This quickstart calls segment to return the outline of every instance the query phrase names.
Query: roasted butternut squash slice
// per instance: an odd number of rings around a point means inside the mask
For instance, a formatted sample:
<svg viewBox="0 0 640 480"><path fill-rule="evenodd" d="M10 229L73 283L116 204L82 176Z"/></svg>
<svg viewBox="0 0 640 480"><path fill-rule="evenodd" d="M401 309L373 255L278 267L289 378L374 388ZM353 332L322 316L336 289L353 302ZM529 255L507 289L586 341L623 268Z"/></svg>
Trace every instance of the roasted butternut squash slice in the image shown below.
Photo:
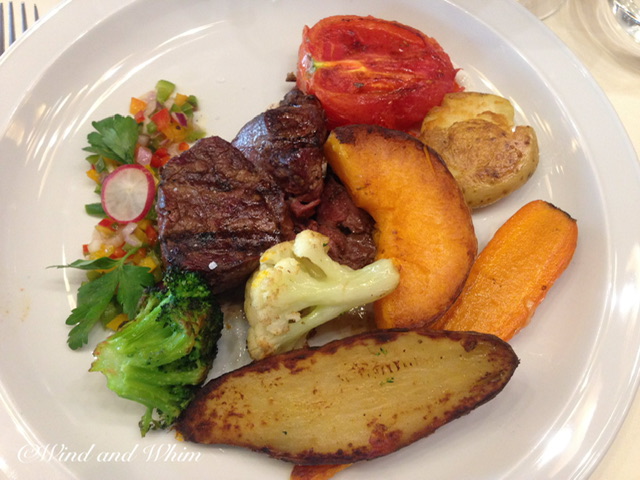
<svg viewBox="0 0 640 480"><path fill-rule="evenodd" d="M351 125L334 129L325 144L325 152L330 166L347 188L356 205L367 211L377 221L375 238L378 258L391 258L400 271L400 282L395 291L375 303L374 308L376 323L379 328L405 327L428 325L449 308L461 290L477 252L477 241L469 209L458 185L437 154L415 138L405 133L369 125Z"/></svg>

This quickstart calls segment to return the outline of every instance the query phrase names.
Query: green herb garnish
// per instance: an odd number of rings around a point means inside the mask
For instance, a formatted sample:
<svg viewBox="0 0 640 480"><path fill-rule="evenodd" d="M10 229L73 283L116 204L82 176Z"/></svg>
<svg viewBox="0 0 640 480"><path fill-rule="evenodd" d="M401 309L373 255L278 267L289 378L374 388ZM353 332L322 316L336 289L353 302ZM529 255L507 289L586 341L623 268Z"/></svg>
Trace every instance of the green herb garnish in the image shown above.
<svg viewBox="0 0 640 480"><path fill-rule="evenodd" d="M91 123L96 131L88 134L87 139L90 145L82 150L127 164L134 163L135 155L135 149L139 134L138 125L133 117L116 114L116 115Z"/></svg>
<svg viewBox="0 0 640 480"><path fill-rule="evenodd" d="M131 318L135 316L137 305L145 289L155 284L156 280L148 268L128 264L124 261L138 249L134 249L121 258L116 260L106 257L99 258L94 260L77 260L67 265L59 265L54 268L74 268L91 271L98 271L99 275L91 280L86 282L78 289L77 304L66 321L66 325L75 325L69 332L67 342L70 348L75 350L88 343L88 337L90 332L109 310L121 311Z"/></svg>

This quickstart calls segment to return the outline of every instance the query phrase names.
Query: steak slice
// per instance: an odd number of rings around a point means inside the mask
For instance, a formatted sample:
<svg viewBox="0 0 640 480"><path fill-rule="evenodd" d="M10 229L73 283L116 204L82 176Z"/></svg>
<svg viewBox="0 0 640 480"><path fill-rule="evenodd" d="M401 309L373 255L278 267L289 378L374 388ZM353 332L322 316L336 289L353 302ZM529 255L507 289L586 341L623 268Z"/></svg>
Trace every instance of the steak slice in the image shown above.
<svg viewBox="0 0 640 480"><path fill-rule="evenodd" d="M282 191L270 177L265 175L244 157L242 153L222 138L214 136L199 140L192 148L173 158L161 170L157 206L159 235L162 255L165 264L200 272L207 278L214 292L218 293L242 284L257 266L261 254L270 247L280 242L294 238L293 227Z"/></svg>
<svg viewBox="0 0 640 480"><path fill-rule="evenodd" d="M373 234L375 227L375 221L366 211L356 206L345 188L333 174L329 171L319 206L314 221L309 223L309 227L329 237L330 241L329 255L337 262L358 270L375 260L376 250Z"/></svg>
<svg viewBox="0 0 640 480"><path fill-rule="evenodd" d="M279 105L260 114L243 126L232 143L242 152L248 160L273 177L282 189L294 219L308 218L314 214L322 192L324 175L326 171L326 160L323 153L323 146L328 134L324 111L316 97L304 94L295 88L286 95Z"/></svg>

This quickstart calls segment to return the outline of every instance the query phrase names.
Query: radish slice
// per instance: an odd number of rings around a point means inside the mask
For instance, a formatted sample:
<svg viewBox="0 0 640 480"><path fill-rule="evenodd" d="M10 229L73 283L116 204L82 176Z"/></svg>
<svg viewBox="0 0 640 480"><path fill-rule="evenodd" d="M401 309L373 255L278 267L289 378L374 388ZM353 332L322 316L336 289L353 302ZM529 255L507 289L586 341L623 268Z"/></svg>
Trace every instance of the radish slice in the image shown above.
<svg viewBox="0 0 640 480"><path fill-rule="evenodd" d="M119 223L136 222L144 218L152 206L155 195L155 182L151 173L144 166L133 164L127 164L118 167L103 180L101 194L102 206L107 215Z"/></svg>

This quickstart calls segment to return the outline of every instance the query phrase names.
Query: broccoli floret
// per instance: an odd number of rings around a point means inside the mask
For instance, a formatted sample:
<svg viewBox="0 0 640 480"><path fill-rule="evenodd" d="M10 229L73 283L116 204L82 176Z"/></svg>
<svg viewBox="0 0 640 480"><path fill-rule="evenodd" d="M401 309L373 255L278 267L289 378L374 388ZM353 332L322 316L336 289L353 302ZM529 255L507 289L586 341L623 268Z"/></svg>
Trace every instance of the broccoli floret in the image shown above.
<svg viewBox="0 0 640 480"><path fill-rule="evenodd" d="M299 233L294 240L278 244L266 251L260 258L260 266L246 284L244 309L249 325L247 342L250 355L255 359L260 359L276 353L292 350L303 343L308 332L351 309L374 301L390 293L398 284L399 274L391 259L381 259L358 270L340 264L328 257L329 238L310 229Z"/></svg>
<svg viewBox="0 0 640 480"><path fill-rule="evenodd" d="M217 352L217 342L221 334L223 321L220 307L204 280L196 273L169 268L163 276L162 283L148 290L141 300L136 316L118 331L99 344L94 351L95 359L90 370L104 373L109 388L120 396L137 402L147 407L140 423L142 437L151 429L160 429L169 427L191 400L197 388L206 378Z"/></svg>

